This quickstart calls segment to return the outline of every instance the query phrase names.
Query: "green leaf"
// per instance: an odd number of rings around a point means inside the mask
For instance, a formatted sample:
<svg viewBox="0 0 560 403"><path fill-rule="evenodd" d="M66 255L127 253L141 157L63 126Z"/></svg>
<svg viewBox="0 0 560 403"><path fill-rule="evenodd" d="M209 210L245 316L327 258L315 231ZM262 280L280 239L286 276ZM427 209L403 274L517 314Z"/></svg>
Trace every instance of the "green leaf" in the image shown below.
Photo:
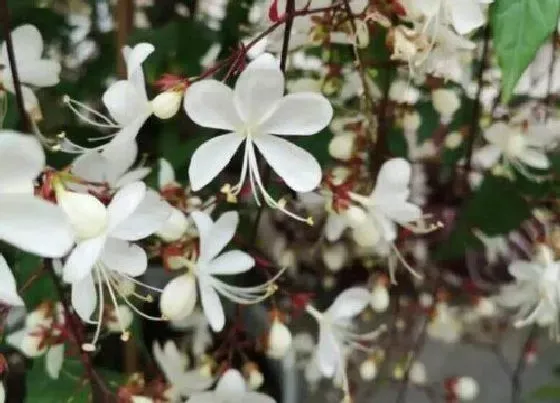
<svg viewBox="0 0 560 403"><path fill-rule="evenodd" d="M544 400L556 401L560 400L560 386L554 385L544 385L535 390L532 395L535 399Z"/></svg>
<svg viewBox="0 0 560 403"><path fill-rule="evenodd" d="M491 10L491 20L493 31L494 44L502 71L502 92L503 102L508 102L520 77L533 59L542 44L556 28L560 12L560 0L495 0Z"/></svg>
<svg viewBox="0 0 560 403"><path fill-rule="evenodd" d="M25 285L25 291L21 293L23 299L28 310L32 310L41 303L48 300L52 301L58 297L55 287L46 271L42 269L42 259L34 255L24 252L17 251L13 266L13 270L19 289Z"/></svg>

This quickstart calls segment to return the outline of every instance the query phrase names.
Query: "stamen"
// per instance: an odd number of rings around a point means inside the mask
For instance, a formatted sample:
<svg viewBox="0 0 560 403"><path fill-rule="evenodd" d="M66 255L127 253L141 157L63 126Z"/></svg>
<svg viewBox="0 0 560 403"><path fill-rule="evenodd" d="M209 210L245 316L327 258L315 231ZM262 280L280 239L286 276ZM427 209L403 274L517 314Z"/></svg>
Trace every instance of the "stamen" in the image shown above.
<svg viewBox="0 0 560 403"><path fill-rule="evenodd" d="M104 128L120 129L121 127L99 112L90 107L83 103L76 100L71 99L68 95L63 96L63 101L76 116L86 122L94 126ZM81 112L79 108L93 115L105 123L98 122L90 118Z"/></svg>
<svg viewBox="0 0 560 403"><path fill-rule="evenodd" d="M121 329L121 332L124 333L126 332L126 328L124 325L124 321L123 321L118 309L118 302L111 286L110 277L106 274L104 269L100 267L98 267L99 272L100 270L106 282L108 291L110 296L110 298L114 306L114 310L117 321Z"/></svg>
<svg viewBox="0 0 560 403"><path fill-rule="evenodd" d="M91 343L85 343L82 345L82 349L87 352L92 352L96 350L96 345L100 336L101 327L102 323L102 319L104 311L104 299L103 284L100 276L99 271L96 266L94 269L96 276L98 287L98 293L100 302L99 304L99 308L97 325L95 333L93 339Z"/></svg>
<svg viewBox="0 0 560 403"><path fill-rule="evenodd" d="M424 277L411 267L395 245L395 244L391 242L390 245L399 261L400 261L407 270L414 276L419 279L424 279L422 278Z"/></svg>

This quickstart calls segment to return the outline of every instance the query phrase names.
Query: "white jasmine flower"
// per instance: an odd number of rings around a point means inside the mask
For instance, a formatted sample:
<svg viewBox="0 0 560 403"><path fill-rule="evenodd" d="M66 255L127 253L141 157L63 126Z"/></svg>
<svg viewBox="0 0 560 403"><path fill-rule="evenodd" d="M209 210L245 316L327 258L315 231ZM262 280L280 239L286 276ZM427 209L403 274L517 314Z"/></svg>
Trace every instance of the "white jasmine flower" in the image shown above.
<svg viewBox="0 0 560 403"><path fill-rule="evenodd" d="M533 168L546 169L551 165L538 139L528 133L523 133L520 128L511 127L504 123L499 122L489 127L484 133L485 139L490 143L476 151L473 157L480 166L487 168L492 167L501 157L506 166L511 165L518 169L522 173L528 175L527 171L523 164Z"/></svg>
<svg viewBox="0 0 560 403"><path fill-rule="evenodd" d="M73 234L68 220L58 206L34 196L34 180L43 170L45 163L45 156L41 145L35 138L10 131L0 131L0 239L21 249L44 257L57 258L64 256L69 250L73 242Z"/></svg>
<svg viewBox="0 0 560 403"><path fill-rule="evenodd" d="M511 263L508 269L510 274L515 278L515 284L503 286L498 299L498 303L506 307L518 309L516 327L520 327L535 323L541 326L549 326L553 335L557 337L560 331L558 316L560 308L560 261L554 261L554 252L545 245L540 245L537 254L532 261L517 260Z"/></svg>
<svg viewBox="0 0 560 403"><path fill-rule="evenodd" d="M37 100L32 90L28 85L35 87L50 87L58 84L61 67L59 62L48 59L43 59L44 46L41 34L35 26L27 24L18 27L13 30L11 34L14 49L16 66L21 83L26 84L21 86L26 110L30 112L38 106ZM0 86L11 92L15 92L10 64L8 59L7 44L3 43L0 49L0 64L3 68L0 72Z"/></svg>
<svg viewBox="0 0 560 403"><path fill-rule="evenodd" d="M229 133L212 138L197 149L192 157L189 169L189 177L193 191L197 191L207 184L221 172L231 159L243 142L245 142L242 171L239 182L231 188L231 195L237 195L248 176L257 202L259 190L267 204L280 210L295 218L306 221L288 211L267 193L259 172L254 146L256 146L270 165L291 189L300 192L312 191L321 181L321 167L312 155L279 136L296 135L305 136L314 134L325 128L332 118L333 110L327 99L317 93L297 93L284 96L284 76L275 59L268 53L253 61L239 77L234 91L217 80L206 80L195 83L187 90L184 103L185 110L194 122L201 126L230 131Z"/></svg>
<svg viewBox="0 0 560 403"><path fill-rule="evenodd" d="M384 328L369 333L361 334L353 333L351 320L366 308L370 300L370 293L366 288L354 287L346 290L339 295L328 309L323 314L310 305L306 305L306 311L317 320L319 327L319 340L316 351L319 368L324 377L332 378L337 373L346 373L345 364L345 350L348 348L352 349L367 350L362 343L375 340Z"/></svg>
<svg viewBox="0 0 560 403"><path fill-rule="evenodd" d="M210 402L231 403L243 402L246 403L275 403L274 399L264 394L247 390L247 386L240 372L234 369L229 369L221 377L214 391L193 394L189 400L189 403L206 403Z"/></svg>
<svg viewBox="0 0 560 403"><path fill-rule="evenodd" d="M216 332L221 331L225 323L225 317L219 294L239 304L250 304L257 303L265 299L275 291L274 281L282 272L272 279L261 285L249 287L240 287L229 285L215 276L228 276L246 272L254 266L255 262L251 256L239 250L231 250L220 254L235 234L239 219L238 212L225 212L215 223L207 213L199 212L194 212L190 214L198 229L200 236L200 254L197 260L184 259L184 266L189 269L188 273L178 276L167 284L162 294L160 302L161 311L168 319L177 320L187 316L192 313L197 299L197 284L199 290L203 311L212 329Z"/></svg>
<svg viewBox="0 0 560 403"><path fill-rule="evenodd" d="M96 140L113 138L109 144L124 142L128 144L135 138L143 125L153 112L153 107L147 96L144 75L142 68L142 64L155 49L153 45L148 43L140 43L131 48L127 46L122 49L127 68L127 79L117 81L110 86L103 96L103 102L112 118L111 119L75 100L65 97L65 101L78 117L86 122L98 127L118 130L117 133ZM64 151L74 151L82 152L88 149L71 143L71 148ZM93 115L93 121L88 115ZM95 148L105 148L105 145Z"/></svg>

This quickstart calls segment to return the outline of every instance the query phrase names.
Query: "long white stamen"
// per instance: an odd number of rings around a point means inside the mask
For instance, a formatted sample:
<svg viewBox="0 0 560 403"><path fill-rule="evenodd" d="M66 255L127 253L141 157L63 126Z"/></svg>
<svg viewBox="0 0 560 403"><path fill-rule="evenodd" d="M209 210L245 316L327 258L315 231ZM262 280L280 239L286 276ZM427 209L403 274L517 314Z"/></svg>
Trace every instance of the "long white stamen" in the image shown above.
<svg viewBox="0 0 560 403"><path fill-rule="evenodd" d="M423 279L423 276L416 271L411 267L395 245L395 244L391 242L390 245L399 261L400 261L407 270L414 276L419 279Z"/></svg>
<svg viewBox="0 0 560 403"><path fill-rule="evenodd" d="M119 276L124 278L134 283L147 289L161 293L163 292L163 289L162 289L148 285L134 278L123 273L119 273ZM116 274L111 272L111 276L116 280L118 280L117 276Z"/></svg>
<svg viewBox="0 0 560 403"><path fill-rule="evenodd" d="M103 282L102 282L97 268L93 268L96 275L98 288L98 293L100 301L99 306L98 318L96 330L93 338L91 343L86 343L81 346L84 351L91 352L95 351L100 335L101 328L102 324L102 320L104 309L104 301Z"/></svg>
<svg viewBox="0 0 560 403"><path fill-rule="evenodd" d="M118 309L118 302L111 286L110 280L104 269L100 268L101 273L105 279L110 297L112 302L114 306L115 314L117 318L117 321L121 329L122 334L121 335L121 340L127 341L129 336L125 326Z"/></svg>
<svg viewBox="0 0 560 403"><path fill-rule="evenodd" d="M72 99L68 96L64 96L63 103L67 104L74 114L85 122L97 127L105 128L120 129L121 127L105 116L99 112L83 103ZM79 110L79 108L93 115L106 123L103 123L96 121L90 118Z"/></svg>

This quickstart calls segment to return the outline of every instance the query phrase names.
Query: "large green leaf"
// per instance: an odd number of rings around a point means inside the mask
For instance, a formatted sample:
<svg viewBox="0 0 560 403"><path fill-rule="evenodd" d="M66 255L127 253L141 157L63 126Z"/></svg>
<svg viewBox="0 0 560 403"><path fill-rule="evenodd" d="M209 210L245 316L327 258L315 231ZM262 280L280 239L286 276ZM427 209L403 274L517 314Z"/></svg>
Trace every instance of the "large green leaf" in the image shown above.
<svg viewBox="0 0 560 403"><path fill-rule="evenodd" d="M556 29L560 11L560 0L495 0L491 10L491 16L494 44L502 71L502 94L504 103L508 101L520 77L535 56L539 48L552 32Z"/></svg>

